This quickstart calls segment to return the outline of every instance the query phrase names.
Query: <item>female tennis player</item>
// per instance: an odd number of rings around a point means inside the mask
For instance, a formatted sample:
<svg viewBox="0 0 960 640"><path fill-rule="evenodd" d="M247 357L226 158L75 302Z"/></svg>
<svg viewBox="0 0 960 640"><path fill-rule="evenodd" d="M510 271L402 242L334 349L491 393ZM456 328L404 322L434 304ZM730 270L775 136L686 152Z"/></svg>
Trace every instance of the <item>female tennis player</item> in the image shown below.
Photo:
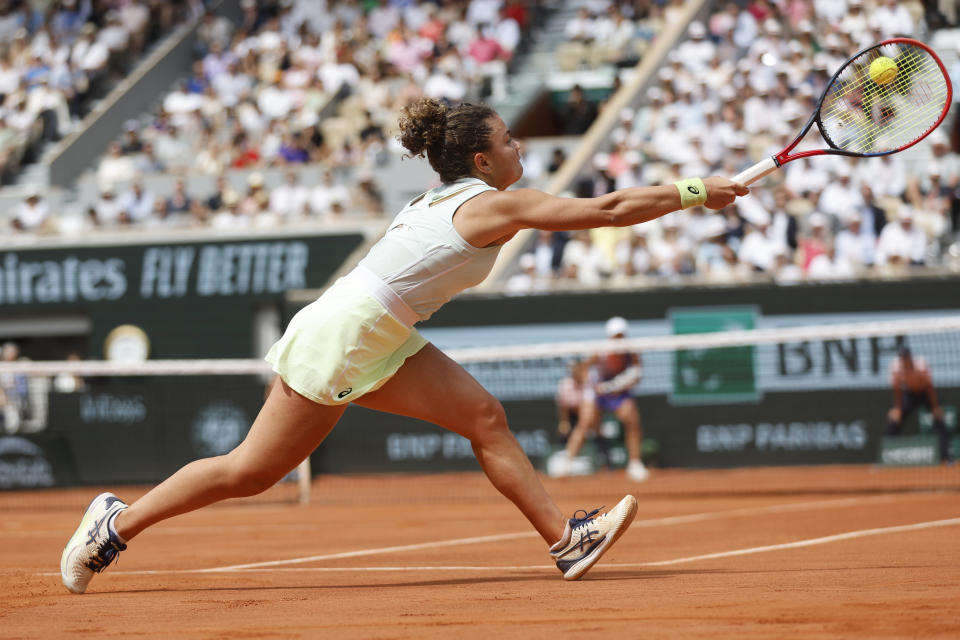
<svg viewBox="0 0 960 640"><path fill-rule="evenodd" d="M399 213L383 237L351 273L337 281L320 298L300 311L266 357L279 377L244 441L227 455L192 462L129 506L108 492L94 498L61 556L62 583L75 594L84 592L93 575L105 569L137 534L155 523L224 499L258 494L276 483L316 448L332 429L349 403L429 421L468 438L478 460L492 484L521 510L549 546L549 552L566 580L577 579L589 569L632 522L638 505L630 494L604 515L595 510L567 519L546 492L530 462L508 428L502 405L459 365L421 337L412 325L429 317L457 293L485 279L502 245L521 229L567 230L634 225L695 204L719 210L749 189L723 178L690 179L672 185L631 188L590 199L566 199L527 189L507 191L522 175L518 145L499 116L488 106L465 104L451 109L432 99L421 99L403 110L400 119L400 141L413 155L426 156L444 184L416 197Z"/></svg>

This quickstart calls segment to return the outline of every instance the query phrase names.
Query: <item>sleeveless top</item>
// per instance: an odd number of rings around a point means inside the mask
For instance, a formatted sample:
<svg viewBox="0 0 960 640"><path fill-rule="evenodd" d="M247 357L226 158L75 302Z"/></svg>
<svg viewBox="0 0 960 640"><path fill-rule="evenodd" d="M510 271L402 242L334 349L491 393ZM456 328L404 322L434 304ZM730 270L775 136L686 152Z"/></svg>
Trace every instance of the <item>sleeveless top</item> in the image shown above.
<svg viewBox="0 0 960 640"><path fill-rule="evenodd" d="M473 246L463 239L453 226L453 215L463 203L481 193L496 189L476 178L464 178L430 190L408 203L395 218L384 235L360 262L358 268L376 276L411 309L419 320L425 320L456 294L483 281L492 269L502 245L481 248Z"/></svg>

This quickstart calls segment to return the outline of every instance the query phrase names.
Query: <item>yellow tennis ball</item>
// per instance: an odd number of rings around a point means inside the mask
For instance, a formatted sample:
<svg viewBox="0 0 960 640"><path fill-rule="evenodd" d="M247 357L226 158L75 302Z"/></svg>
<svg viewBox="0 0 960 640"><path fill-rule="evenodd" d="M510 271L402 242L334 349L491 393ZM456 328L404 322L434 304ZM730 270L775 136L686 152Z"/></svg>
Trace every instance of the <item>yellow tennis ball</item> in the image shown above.
<svg viewBox="0 0 960 640"><path fill-rule="evenodd" d="M880 56L871 62L869 69L870 76L873 81L880 85L885 85L890 83L896 78L898 71L897 65L891 58L884 56Z"/></svg>

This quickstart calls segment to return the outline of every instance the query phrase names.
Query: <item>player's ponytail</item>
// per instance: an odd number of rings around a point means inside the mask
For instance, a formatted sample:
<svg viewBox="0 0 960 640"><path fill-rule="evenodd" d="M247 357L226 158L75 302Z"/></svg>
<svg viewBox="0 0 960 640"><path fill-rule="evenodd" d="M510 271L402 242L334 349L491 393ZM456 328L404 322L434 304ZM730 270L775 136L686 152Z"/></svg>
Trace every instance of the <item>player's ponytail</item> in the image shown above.
<svg viewBox="0 0 960 640"><path fill-rule="evenodd" d="M451 108L434 99L423 97L402 108L398 124L401 132L397 140L414 156L426 156L431 166L445 183L472 175L473 154L489 149L491 129L489 119L497 114L487 105L475 105L467 103Z"/></svg>

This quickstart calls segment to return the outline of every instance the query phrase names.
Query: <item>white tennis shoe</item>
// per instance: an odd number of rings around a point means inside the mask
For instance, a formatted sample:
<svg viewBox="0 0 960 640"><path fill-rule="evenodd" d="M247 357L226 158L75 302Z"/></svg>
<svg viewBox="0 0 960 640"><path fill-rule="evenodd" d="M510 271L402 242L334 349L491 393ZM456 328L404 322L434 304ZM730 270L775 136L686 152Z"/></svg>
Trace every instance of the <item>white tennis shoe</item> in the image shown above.
<svg viewBox="0 0 960 640"><path fill-rule="evenodd" d="M84 593L94 573L100 573L115 560L120 552L126 549L126 544L122 543L110 529L110 521L121 511L128 506L111 493L102 493L94 498L84 514L78 527L64 549L60 563L62 582L73 593Z"/></svg>
<svg viewBox="0 0 960 640"><path fill-rule="evenodd" d="M590 512L579 511L568 521L562 539L550 548L550 553L562 573L565 580L577 580L592 567L633 522L638 509L637 500L633 495L627 495L610 511L599 515L599 508ZM576 516L581 512L585 514L582 518Z"/></svg>
<svg viewBox="0 0 960 640"><path fill-rule="evenodd" d="M626 470L626 474L629 479L636 482L643 482L649 479L650 473L640 460L631 460L628 464Z"/></svg>

